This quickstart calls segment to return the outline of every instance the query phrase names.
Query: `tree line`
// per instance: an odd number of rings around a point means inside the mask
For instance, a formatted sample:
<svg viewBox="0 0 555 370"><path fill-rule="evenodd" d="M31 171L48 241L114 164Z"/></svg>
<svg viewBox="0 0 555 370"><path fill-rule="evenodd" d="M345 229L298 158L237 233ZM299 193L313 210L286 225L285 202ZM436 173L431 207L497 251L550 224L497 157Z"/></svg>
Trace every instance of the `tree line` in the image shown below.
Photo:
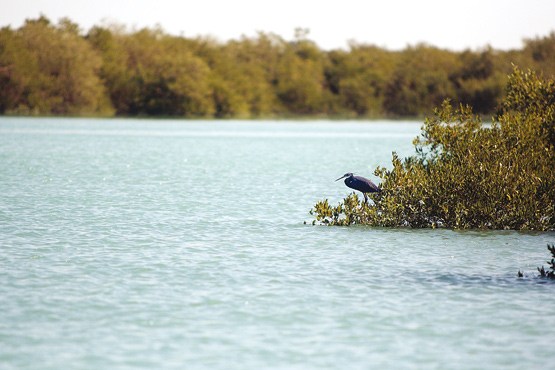
<svg viewBox="0 0 555 370"><path fill-rule="evenodd" d="M372 45L351 43L348 50L321 50L305 30L297 30L294 40L288 41L274 34L260 32L254 37L245 37L223 43L207 37L190 38L170 35L158 28L129 31L120 26L96 26L85 32L68 18L61 19L57 24L43 16L28 20L18 29L0 28L0 114L29 115L160 116L236 118L315 116L353 118L424 116L446 98L472 106L475 113L486 115L495 113L504 97L504 87L514 65L539 71L548 77L555 76L555 31L544 37L524 40L522 50L501 51L486 47L480 50L450 51L423 44L408 46L403 50L393 51Z"/></svg>

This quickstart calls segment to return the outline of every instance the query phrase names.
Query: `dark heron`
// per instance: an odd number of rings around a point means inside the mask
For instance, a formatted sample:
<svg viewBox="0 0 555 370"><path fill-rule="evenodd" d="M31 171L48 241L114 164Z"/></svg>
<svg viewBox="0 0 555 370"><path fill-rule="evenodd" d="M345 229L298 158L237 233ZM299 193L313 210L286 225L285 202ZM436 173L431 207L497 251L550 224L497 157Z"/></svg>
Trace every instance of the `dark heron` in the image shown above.
<svg viewBox="0 0 555 370"><path fill-rule="evenodd" d="M356 176L351 173L346 173L341 177L334 181L338 181L345 178L344 184L350 188L360 191L364 195L365 203L367 203L368 199L366 193L380 192L382 190L378 186L368 179L360 176Z"/></svg>

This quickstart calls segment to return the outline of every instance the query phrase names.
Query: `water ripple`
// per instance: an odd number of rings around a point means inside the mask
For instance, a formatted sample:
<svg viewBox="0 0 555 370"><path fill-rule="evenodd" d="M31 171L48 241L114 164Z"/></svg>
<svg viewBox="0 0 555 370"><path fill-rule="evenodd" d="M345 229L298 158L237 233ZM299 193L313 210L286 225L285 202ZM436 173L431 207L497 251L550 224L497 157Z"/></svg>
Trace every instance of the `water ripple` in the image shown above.
<svg viewBox="0 0 555 370"><path fill-rule="evenodd" d="M363 227L335 228L302 225L314 201L326 197L333 203L349 193L343 186L332 181L347 170L371 173L374 166L388 164L393 147L402 154L410 151L410 140L419 130L414 124L379 125L311 123L307 125L232 123L220 124L141 121L38 121L0 119L0 224L0 361L7 369L117 368L258 368L317 369L369 368L542 368L550 361L551 349L544 336L555 323L548 304L555 285L534 277L536 267L547 258L545 245L554 241L554 233L476 232L367 228ZM515 277L519 268L528 274L523 280ZM346 155L356 150L357 159Z"/></svg>

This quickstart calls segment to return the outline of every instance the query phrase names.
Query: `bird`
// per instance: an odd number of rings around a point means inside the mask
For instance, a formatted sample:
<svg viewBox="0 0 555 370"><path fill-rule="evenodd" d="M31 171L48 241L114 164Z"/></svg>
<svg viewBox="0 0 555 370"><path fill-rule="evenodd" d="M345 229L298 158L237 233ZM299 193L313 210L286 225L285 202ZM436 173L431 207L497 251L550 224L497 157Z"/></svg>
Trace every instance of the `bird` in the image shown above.
<svg viewBox="0 0 555 370"><path fill-rule="evenodd" d="M366 204L368 200L366 193L382 192L380 188L370 180L361 176L356 176L352 173L347 173L334 181L338 181L345 178L344 184L345 183L347 187L360 191L363 194Z"/></svg>

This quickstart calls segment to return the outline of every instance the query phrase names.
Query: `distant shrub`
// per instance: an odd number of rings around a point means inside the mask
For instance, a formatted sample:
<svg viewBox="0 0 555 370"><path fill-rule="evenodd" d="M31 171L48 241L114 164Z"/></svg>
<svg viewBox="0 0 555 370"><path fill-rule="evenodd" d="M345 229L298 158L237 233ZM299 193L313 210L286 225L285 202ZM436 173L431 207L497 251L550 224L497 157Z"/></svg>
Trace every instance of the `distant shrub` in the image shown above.
<svg viewBox="0 0 555 370"><path fill-rule="evenodd" d="M311 212L319 223L330 225L362 224L376 226L405 226L418 228L427 227L545 230L555 229L555 81L539 78L533 71L524 72L515 67L509 78L506 96L491 124L486 126L469 106L454 107L446 100L423 125L421 135L414 140L416 154L403 160L393 153L392 169L377 168L374 174L382 179L382 192L371 194L374 204L369 206L362 203L356 194L351 194L334 208L326 200L318 202Z"/></svg>
<svg viewBox="0 0 555 370"><path fill-rule="evenodd" d="M548 243L547 248L550 252L552 256L551 260L547 262L549 266L549 270L546 271L543 265L542 265L541 269L539 266L537 269L540 274L538 277L553 279L555 279L555 244L553 245L549 245ZM519 269L518 273L518 277L524 277L524 275Z"/></svg>
<svg viewBox="0 0 555 370"><path fill-rule="evenodd" d="M548 245L547 247L550 252L552 256L551 260L547 261L549 265L550 266L548 271L545 270L543 266L540 269L538 266L538 271L540 272L540 276L542 277L546 277L551 279L555 279L555 245Z"/></svg>

